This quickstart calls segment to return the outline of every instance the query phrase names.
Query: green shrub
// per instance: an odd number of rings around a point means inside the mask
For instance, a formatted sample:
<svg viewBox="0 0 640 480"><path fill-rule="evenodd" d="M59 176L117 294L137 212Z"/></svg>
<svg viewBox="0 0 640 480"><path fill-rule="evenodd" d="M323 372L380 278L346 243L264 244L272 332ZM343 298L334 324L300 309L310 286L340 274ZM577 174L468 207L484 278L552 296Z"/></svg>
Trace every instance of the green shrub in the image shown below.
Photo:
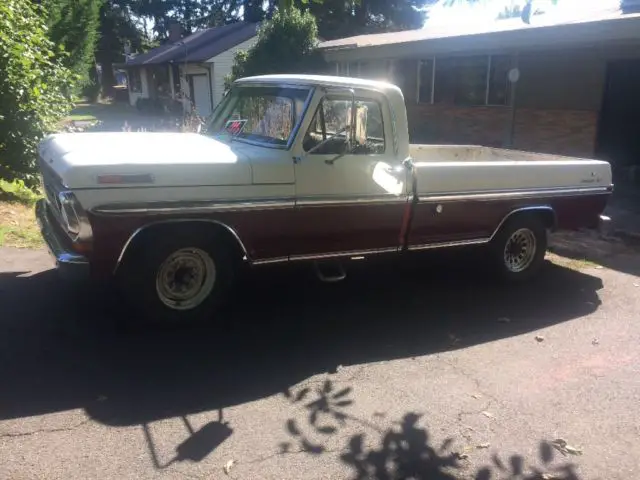
<svg viewBox="0 0 640 480"><path fill-rule="evenodd" d="M42 137L55 129L57 122L68 113L71 107L71 92L76 78L69 70L61 66L56 59L61 56L47 36L42 7L26 0L1 0L0 8L0 177L11 180L19 178L31 185L35 184L37 145Z"/></svg>
<svg viewBox="0 0 640 480"><path fill-rule="evenodd" d="M326 70L327 66L320 52L316 51L318 30L315 18L311 13L292 8L276 12L271 20L265 23L259 30L256 44L247 51L240 51L235 54L234 63L231 74L224 80L227 90L233 81L239 78L256 75L279 73L314 73Z"/></svg>
<svg viewBox="0 0 640 480"><path fill-rule="evenodd" d="M7 201L18 202L26 205L30 205L36 202L42 195L34 189L30 188L21 180L17 179L11 182L1 179L0 180L0 201Z"/></svg>

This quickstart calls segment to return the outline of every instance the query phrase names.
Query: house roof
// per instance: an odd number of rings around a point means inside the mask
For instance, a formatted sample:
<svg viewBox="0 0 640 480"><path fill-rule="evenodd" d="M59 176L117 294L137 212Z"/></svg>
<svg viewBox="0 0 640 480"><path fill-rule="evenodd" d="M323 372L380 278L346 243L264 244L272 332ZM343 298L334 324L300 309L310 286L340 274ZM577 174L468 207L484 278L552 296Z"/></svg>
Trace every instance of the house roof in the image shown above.
<svg viewBox="0 0 640 480"><path fill-rule="evenodd" d="M176 42L162 45L142 54L137 55L126 62L124 66L137 66L167 63L201 62L206 61L255 36L258 28L259 24L240 22L198 31Z"/></svg>
<svg viewBox="0 0 640 480"><path fill-rule="evenodd" d="M607 39L617 39L625 33L640 40L640 14L632 14L622 15L618 9L600 12L597 16L583 16L577 15L572 18L560 18L537 16L530 24L526 24L519 18L489 22L466 22L446 24L426 24L422 29L378 34L363 35L327 41L320 44L319 48L326 52L354 50L396 45L400 46L419 42L436 43L440 45L454 42L458 43L463 38L470 42L480 38L494 37L503 43L519 38L523 39L522 43L529 42L535 36L537 42L545 42L546 33L552 30L562 32L562 36L573 41ZM520 46L514 43L514 47Z"/></svg>

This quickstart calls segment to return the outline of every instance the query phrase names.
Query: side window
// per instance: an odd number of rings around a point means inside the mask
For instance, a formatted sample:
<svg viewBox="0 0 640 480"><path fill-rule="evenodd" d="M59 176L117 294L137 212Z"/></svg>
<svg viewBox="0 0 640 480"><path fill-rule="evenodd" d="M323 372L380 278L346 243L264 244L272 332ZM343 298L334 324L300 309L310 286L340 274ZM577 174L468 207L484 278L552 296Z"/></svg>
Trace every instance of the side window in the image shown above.
<svg viewBox="0 0 640 480"><path fill-rule="evenodd" d="M303 145L304 150L308 151L325 141L325 143L311 153L321 155L339 155L348 153L366 155L371 154L382 154L385 150L385 141L382 111L380 103L371 99L356 99L356 120L355 137L352 151L348 152L350 131L352 102L350 98L325 97L319 106L305 135Z"/></svg>

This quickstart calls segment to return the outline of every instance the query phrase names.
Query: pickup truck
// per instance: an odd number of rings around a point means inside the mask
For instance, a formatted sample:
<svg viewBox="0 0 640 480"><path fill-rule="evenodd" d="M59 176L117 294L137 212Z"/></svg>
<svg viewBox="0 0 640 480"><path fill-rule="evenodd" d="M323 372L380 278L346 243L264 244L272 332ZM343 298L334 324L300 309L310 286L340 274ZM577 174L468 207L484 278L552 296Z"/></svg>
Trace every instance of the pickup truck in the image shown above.
<svg viewBox="0 0 640 480"><path fill-rule="evenodd" d="M69 278L113 281L146 318L162 322L180 322L209 318L227 295L243 263L253 266L300 261L309 262L322 281L337 281L344 277L349 259L385 254L399 256L420 250L485 245L497 272L509 282L520 282L534 275L544 261L548 230L596 228L609 219L602 215L613 188L611 169L608 162L477 146L410 144L404 97L398 86L382 82L329 76L271 75L236 80L202 133L119 132L54 134L40 142L39 161L45 198L35 206L41 230L61 274Z"/></svg>

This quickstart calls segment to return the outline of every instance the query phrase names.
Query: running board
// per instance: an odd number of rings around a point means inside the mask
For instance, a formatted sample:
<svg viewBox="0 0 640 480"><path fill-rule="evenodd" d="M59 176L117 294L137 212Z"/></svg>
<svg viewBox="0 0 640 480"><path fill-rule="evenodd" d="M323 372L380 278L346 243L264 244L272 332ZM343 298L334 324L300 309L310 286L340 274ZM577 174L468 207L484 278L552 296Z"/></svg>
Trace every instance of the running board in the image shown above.
<svg viewBox="0 0 640 480"><path fill-rule="evenodd" d="M337 270L336 275L326 275L322 270L318 262L317 261L313 263L314 270L319 280L325 283L335 283L341 281L345 279L347 275L341 262L336 262Z"/></svg>

